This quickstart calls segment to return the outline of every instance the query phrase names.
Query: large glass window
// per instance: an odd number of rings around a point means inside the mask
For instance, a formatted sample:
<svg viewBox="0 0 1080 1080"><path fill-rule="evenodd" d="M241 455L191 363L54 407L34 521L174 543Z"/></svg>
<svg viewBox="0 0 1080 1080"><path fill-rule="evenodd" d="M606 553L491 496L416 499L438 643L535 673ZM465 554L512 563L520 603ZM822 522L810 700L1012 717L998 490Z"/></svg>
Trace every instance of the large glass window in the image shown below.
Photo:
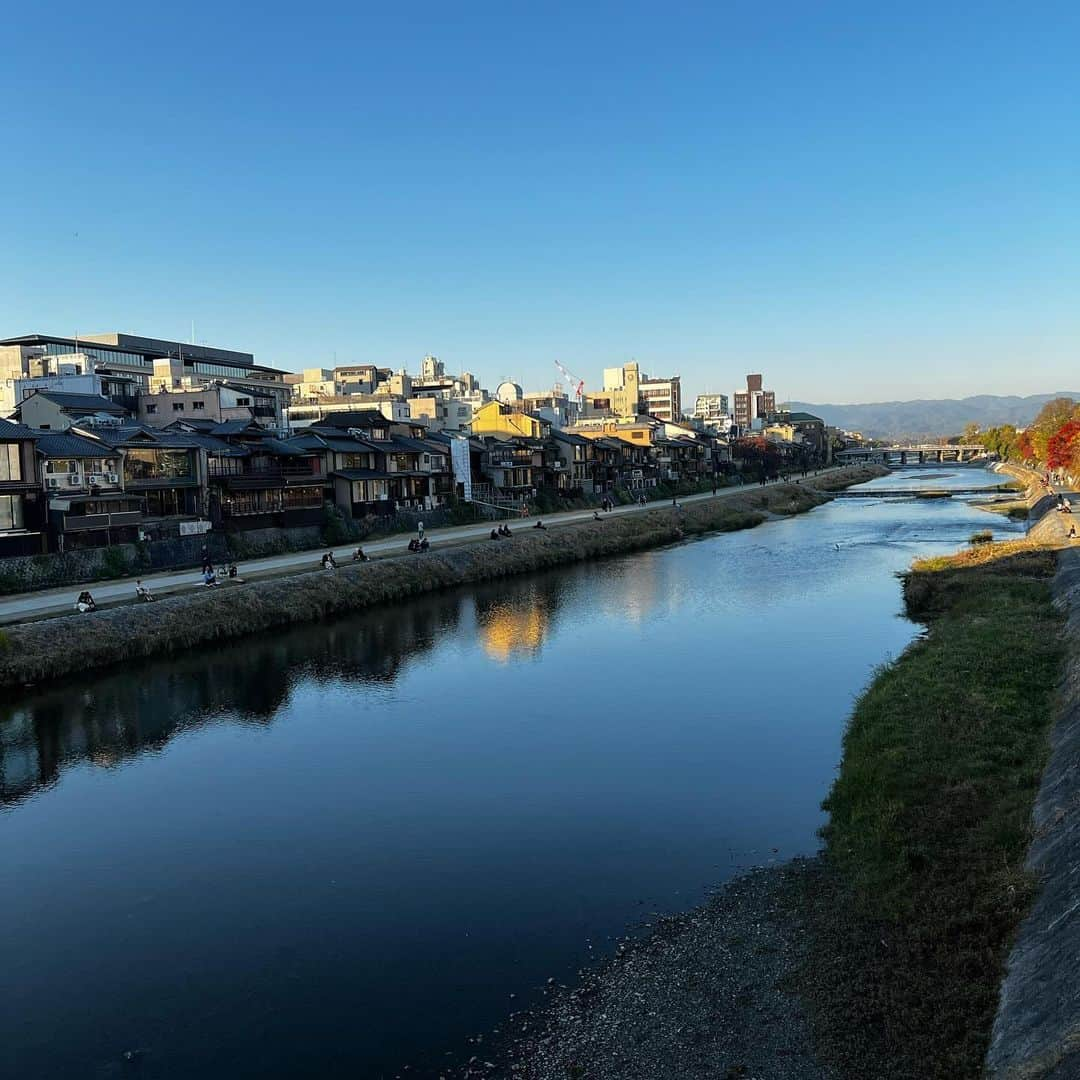
<svg viewBox="0 0 1080 1080"><path fill-rule="evenodd" d="M124 463L125 477L130 481L183 478L191 477L194 473L191 457L188 451L168 449L134 449L128 449Z"/></svg>
<svg viewBox="0 0 1080 1080"><path fill-rule="evenodd" d="M0 445L0 481L18 481L22 479L22 473L20 451L20 443L8 443Z"/></svg>
<svg viewBox="0 0 1080 1080"><path fill-rule="evenodd" d="M19 530L24 528L23 503L22 496L0 496L0 530Z"/></svg>

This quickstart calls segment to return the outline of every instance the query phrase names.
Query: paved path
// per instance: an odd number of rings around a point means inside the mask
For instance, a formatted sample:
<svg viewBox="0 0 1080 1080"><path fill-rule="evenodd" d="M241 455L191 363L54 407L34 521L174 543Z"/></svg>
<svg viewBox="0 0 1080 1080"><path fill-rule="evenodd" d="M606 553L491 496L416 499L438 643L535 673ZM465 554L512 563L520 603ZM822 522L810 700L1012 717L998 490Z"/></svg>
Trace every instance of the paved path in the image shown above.
<svg viewBox="0 0 1080 1080"><path fill-rule="evenodd" d="M72 613L76 596L84 589L89 590L100 607L134 602L134 578L75 584L69 587L16 594L0 598L0 625L9 624ZM333 550L339 564L349 563L357 543L353 542L346 546L308 550L249 560L239 565L244 580L278 577L317 569L326 550ZM200 572L193 568L147 574L140 579L157 597L204 588ZM482 538L490 534L492 522L427 530L426 535L434 549ZM532 528L539 519L552 528L592 520L593 509L529 517L509 524L515 532ZM410 535L403 533L362 543L365 553L373 557L405 554ZM728 497L754 490L757 484L720 488L715 496L708 492L680 498L681 504ZM607 514L601 513L602 518L670 507L670 503L655 501L643 507L636 505L618 506ZM819 476L838 470L820 470Z"/></svg>

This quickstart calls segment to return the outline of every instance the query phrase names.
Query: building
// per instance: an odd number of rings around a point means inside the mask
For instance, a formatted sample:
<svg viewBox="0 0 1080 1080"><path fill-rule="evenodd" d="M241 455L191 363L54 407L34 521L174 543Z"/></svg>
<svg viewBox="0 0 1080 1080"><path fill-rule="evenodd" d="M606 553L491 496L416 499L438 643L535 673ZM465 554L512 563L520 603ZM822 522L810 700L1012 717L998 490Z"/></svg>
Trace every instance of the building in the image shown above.
<svg viewBox="0 0 1080 1080"><path fill-rule="evenodd" d="M44 503L41 493L34 443L35 435L28 427L0 419L0 558L43 553L46 547Z"/></svg>
<svg viewBox="0 0 1080 1080"><path fill-rule="evenodd" d="M734 395L734 422L742 431L760 427L760 423L776 411L776 397L774 392L763 389L763 376L759 374L750 374L746 376L747 391L737 391Z"/></svg>
<svg viewBox="0 0 1080 1080"><path fill-rule="evenodd" d="M474 407L469 401L458 398L445 398L433 394L421 396L413 396L407 400L410 420L425 424L430 432L442 431L467 432L471 429Z"/></svg>
<svg viewBox="0 0 1080 1080"><path fill-rule="evenodd" d="M617 367L605 368L603 374L603 390L599 392L585 392L582 401L581 418L607 417L630 418L643 414L663 420L678 420L681 416L681 381L679 375L668 378L652 378L642 373L636 360Z"/></svg>
<svg viewBox="0 0 1080 1080"><path fill-rule="evenodd" d="M639 411L664 421L677 421L681 419L681 381L679 375L664 379L642 378L639 383Z"/></svg>
<svg viewBox="0 0 1080 1080"><path fill-rule="evenodd" d="M194 383L185 378L181 387L168 387L163 384L157 385L153 392L140 394L137 401L137 417L139 422L154 427L167 427L175 421L186 417L201 418L219 423L236 420L251 421L262 427L278 431L284 426L284 410L282 406L282 396L248 384L235 384L229 380L220 380L208 384Z"/></svg>
<svg viewBox="0 0 1080 1080"><path fill-rule="evenodd" d="M338 416L364 412L376 413L393 422L407 423L411 420L410 407L404 399L382 395L352 394L287 406L284 411L286 425L291 432L301 431L315 424L333 420Z"/></svg>
<svg viewBox="0 0 1080 1080"><path fill-rule="evenodd" d="M519 404L507 404L498 400L487 403L474 412L471 432L475 435L496 435L534 439L544 439L551 426L550 422L524 412Z"/></svg>
<svg viewBox="0 0 1080 1080"><path fill-rule="evenodd" d="M41 464L42 483L47 510L49 549L58 552L138 541L142 520L140 496L125 493L123 487L122 452L101 442L68 431L37 433L35 451Z"/></svg>
<svg viewBox="0 0 1080 1080"><path fill-rule="evenodd" d="M523 394L522 407L524 411L547 419L555 429L566 428L578 419L579 409L577 401L569 396L564 387L557 384L549 391Z"/></svg>
<svg viewBox="0 0 1080 1080"><path fill-rule="evenodd" d="M722 421L729 415L729 400L728 395L720 393L697 394L693 416L704 421Z"/></svg>
<svg viewBox="0 0 1080 1080"><path fill-rule="evenodd" d="M782 411L773 413L764 426L764 434L801 448L814 463L828 464L832 458L832 440L822 419L809 413L801 412Z"/></svg>
<svg viewBox="0 0 1080 1080"><path fill-rule="evenodd" d="M129 417L127 409L100 395L81 394L39 390L33 393L17 405L13 415L22 423L36 430L47 431L63 431L76 424L101 421L119 424Z"/></svg>
<svg viewBox="0 0 1080 1080"><path fill-rule="evenodd" d="M119 333L107 333L74 338L42 334L31 334L0 340L0 404L9 392L14 398L14 381L18 378L62 373L61 368L71 368L69 373L126 376L139 392L147 391L163 384L169 389L205 385L221 380L266 391L279 398L283 407L291 395L291 388L284 383L284 371L255 364L253 354L214 347Z"/></svg>
<svg viewBox="0 0 1080 1080"><path fill-rule="evenodd" d="M125 493L138 495L143 516L142 534L145 539L161 539L209 531L211 523L207 515L206 449L199 436L183 432L169 431L131 423L121 426L80 426L73 432L99 442L122 456L122 485Z"/></svg>

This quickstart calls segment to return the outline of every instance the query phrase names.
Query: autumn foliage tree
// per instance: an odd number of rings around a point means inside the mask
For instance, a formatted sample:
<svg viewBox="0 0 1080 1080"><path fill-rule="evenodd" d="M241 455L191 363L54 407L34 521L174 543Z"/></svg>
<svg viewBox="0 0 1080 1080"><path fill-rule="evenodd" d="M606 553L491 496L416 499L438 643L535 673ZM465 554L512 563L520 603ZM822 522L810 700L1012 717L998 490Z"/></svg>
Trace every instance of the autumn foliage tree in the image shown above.
<svg viewBox="0 0 1080 1080"><path fill-rule="evenodd" d="M1078 454L1080 450L1080 419L1072 418L1063 423L1047 440L1046 466L1054 470L1070 470L1079 463Z"/></svg>

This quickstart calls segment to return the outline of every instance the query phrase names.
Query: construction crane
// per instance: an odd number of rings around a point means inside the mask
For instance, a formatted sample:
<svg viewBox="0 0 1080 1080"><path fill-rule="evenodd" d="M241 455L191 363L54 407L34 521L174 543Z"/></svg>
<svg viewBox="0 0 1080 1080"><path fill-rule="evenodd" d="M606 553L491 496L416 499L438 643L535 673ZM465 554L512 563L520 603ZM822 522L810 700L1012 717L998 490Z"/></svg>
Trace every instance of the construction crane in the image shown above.
<svg viewBox="0 0 1080 1080"><path fill-rule="evenodd" d="M575 397L579 410L581 408L584 389L584 380L579 378L571 372L560 362L556 360L554 363L560 373L566 381L569 391Z"/></svg>

